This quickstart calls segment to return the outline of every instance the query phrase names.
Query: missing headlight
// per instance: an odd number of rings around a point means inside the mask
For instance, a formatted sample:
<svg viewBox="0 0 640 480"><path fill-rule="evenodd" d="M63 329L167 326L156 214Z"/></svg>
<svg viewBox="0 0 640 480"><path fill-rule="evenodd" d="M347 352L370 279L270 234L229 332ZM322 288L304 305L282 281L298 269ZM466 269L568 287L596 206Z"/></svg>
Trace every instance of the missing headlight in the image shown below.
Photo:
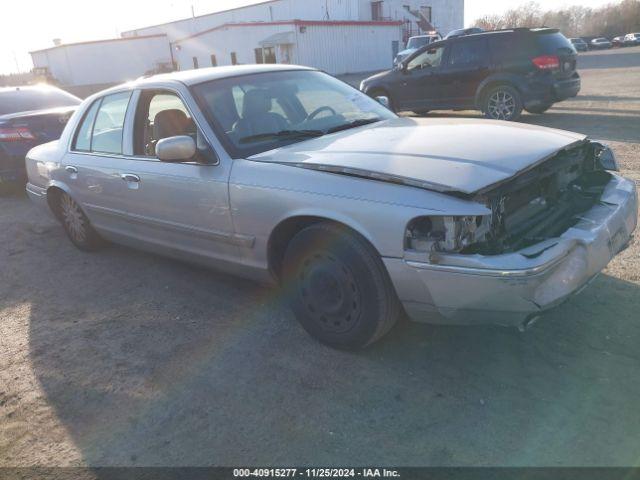
<svg viewBox="0 0 640 480"><path fill-rule="evenodd" d="M619 171L619 165L616 157L612 149L608 146L602 143L596 141L592 141L591 144L594 154L597 166L604 170L613 171Z"/></svg>
<svg viewBox="0 0 640 480"><path fill-rule="evenodd" d="M490 223L487 217L475 216L433 216L415 218L408 226L405 235L405 250L429 253L430 252L458 252L477 241L489 231Z"/></svg>

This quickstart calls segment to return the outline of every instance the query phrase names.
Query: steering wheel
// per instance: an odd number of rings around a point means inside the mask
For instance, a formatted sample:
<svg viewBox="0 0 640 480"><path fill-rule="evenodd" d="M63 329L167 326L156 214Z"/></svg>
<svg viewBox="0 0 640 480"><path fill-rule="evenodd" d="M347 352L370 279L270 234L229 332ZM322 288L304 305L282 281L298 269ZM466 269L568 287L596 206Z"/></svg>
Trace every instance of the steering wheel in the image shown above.
<svg viewBox="0 0 640 480"><path fill-rule="evenodd" d="M326 110L332 113L332 115L337 115L337 113L332 107L328 106L323 106L318 108L312 112L308 115L306 120L310 120L314 119L317 115Z"/></svg>

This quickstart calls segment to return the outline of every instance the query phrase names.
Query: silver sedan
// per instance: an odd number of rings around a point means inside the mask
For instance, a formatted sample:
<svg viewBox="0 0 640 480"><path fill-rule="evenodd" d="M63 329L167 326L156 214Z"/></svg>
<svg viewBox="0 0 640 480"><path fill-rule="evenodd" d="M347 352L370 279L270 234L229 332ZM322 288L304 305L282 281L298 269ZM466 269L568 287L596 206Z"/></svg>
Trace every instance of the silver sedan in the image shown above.
<svg viewBox="0 0 640 480"><path fill-rule="evenodd" d="M635 183L620 177L612 150L579 134L524 125L477 119L402 119L361 92L321 72L301 67L265 65L218 68L156 76L104 91L86 100L73 116L59 141L36 147L27 156L29 197L61 221L71 241L82 250L96 250L107 240L189 260L257 280L278 283L304 329L321 341L338 348L360 348L373 342L388 332L402 312L419 321L466 324L484 322L523 327L588 284L629 241L636 226L637 198Z"/></svg>

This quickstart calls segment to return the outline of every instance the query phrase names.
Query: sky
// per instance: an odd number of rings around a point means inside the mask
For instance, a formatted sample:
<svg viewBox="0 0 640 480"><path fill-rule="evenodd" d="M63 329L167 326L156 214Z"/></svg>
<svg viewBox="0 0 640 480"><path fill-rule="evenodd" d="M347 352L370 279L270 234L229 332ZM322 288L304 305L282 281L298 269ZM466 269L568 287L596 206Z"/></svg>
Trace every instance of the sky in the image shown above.
<svg viewBox="0 0 640 480"><path fill-rule="evenodd" d="M99 0L19 0L4 2L0 19L0 74L21 71L29 71L32 67L28 51L51 47L55 38L59 38L65 43L119 37L121 32L135 28L190 17L192 6L196 15L203 14L258 2L254 0ZM465 0L465 22L468 26L477 18L486 14L500 13L530 0ZM543 9L555 9L574 4L595 7L611 2L609 0L537 0Z"/></svg>

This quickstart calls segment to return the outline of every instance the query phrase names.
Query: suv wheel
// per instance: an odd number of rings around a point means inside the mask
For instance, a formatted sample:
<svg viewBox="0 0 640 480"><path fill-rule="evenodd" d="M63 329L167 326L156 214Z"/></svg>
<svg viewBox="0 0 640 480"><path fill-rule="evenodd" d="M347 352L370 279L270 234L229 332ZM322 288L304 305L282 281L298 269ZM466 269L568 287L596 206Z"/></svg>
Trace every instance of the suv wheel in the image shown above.
<svg viewBox="0 0 640 480"><path fill-rule="evenodd" d="M489 89L483 97L482 111L489 118L496 120L503 120L510 121L517 120L521 114L523 107L521 97L517 90L507 85L499 85Z"/></svg>
<svg viewBox="0 0 640 480"><path fill-rule="evenodd" d="M88 219L78 204L66 193L61 193L59 199L59 215L66 233L69 238L74 245L81 250L86 251L92 251L96 250L102 246L104 242L99 235L90 224Z"/></svg>
<svg viewBox="0 0 640 480"><path fill-rule="evenodd" d="M541 104L543 105L538 105L525 108L526 111L532 114L541 114L545 112L550 108L551 108L552 104Z"/></svg>
<svg viewBox="0 0 640 480"><path fill-rule="evenodd" d="M380 257L365 240L355 234L330 224L322 223L310 226L298 233L291 241L285 253L282 283L283 290L296 317L307 332L321 342L338 349L357 349L367 346L384 336L395 324L401 311L400 303Z"/></svg>

